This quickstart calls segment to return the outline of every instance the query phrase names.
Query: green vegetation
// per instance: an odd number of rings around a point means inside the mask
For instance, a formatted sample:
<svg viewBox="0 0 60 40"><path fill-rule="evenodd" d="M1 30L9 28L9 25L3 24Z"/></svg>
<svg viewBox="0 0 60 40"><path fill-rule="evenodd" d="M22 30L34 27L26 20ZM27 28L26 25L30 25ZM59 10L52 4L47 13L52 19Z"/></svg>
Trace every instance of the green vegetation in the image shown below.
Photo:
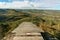
<svg viewBox="0 0 60 40"><path fill-rule="evenodd" d="M60 32L60 11L58 10L38 10L32 9L34 10L30 9L31 10L27 9L23 10L19 10L15 9L17 10L11 9L4 9L6 10L1 9L0 12L0 29L3 36L7 35L9 33L17 27L18 27L19 24L25 21L29 21L32 22L45 31L54 36L58 38L59 39L60 39L59 36L60 38L59 34L60 36L59 30ZM2 12L3 12L3 13L2 14Z"/></svg>

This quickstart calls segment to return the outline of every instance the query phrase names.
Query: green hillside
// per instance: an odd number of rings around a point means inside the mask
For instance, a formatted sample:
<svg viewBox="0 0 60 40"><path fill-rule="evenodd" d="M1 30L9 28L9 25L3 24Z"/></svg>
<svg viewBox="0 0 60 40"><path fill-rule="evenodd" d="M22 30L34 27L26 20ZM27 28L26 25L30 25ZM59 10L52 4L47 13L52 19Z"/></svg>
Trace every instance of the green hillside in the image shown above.
<svg viewBox="0 0 60 40"><path fill-rule="evenodd" d="M21 23L25 21L29 21L32 22L45 31L51 34L51 35L56 36L58 39L59 37L58 38L57 35L60 31L60 10L43 10L29 9L23 9L25 10L17 9L13 10L15 9L0 9L0 25L1 30L0 34L1 32L3 36L7 35L9 33L13 30Z"/></svg>

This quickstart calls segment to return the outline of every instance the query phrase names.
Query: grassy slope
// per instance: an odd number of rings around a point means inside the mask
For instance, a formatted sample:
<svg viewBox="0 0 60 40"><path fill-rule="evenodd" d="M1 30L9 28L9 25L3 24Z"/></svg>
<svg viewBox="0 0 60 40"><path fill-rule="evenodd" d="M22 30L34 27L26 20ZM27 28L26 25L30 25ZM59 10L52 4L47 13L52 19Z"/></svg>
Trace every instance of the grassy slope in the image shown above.
<svg viewBox="0 0 60 40"><path fill-rule="evenodd" d="M58 27L60 28L59 26L60 26L59 24L60 24L60 20L57 19L60 19L60 17L57 17L57 16L60 16L60 12L59 11L53 10L51 11L51 10L7 10L7 12L5 14L1 14L0 17L2 18L0 19L0 26L1 24L5 24L6 25L6 24L10 26L8 28L10 27L10 29L8 29L8 31L5 32L5 34L10 32L9 31L13 30L14 28L16 28L20 23L24 21L35 21L33 19L37 17L39 17L45 20L46 20L46 25L51 26L52 21L57 24L56 27L53 28L56 28L57 30L59 30ZM2 26L1 26L2 27ZM6 29L7 30L7 29ZM48 30L49 30L49 29Z"/></svg>

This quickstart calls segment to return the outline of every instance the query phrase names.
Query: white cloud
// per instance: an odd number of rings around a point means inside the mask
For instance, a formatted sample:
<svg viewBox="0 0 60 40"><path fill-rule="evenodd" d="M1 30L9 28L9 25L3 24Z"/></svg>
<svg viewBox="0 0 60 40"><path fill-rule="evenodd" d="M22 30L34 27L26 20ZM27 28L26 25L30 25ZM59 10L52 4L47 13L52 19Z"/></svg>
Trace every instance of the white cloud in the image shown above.
<svg viewBox="0 0 60 40"><path fill-rule="evenodd" d="M12 9L16 8L17 9L18 8L19 9L23 8L21 9L28 8L53 8L53 7L57 5L55 4L60 4L60 1L58 0L59 1L55 0L42 0L44 1L41 0L41 2L36 0L35 2L30 2L29 0L26 0L22 1L18 1L8 2L10 3L6 2L2 2L4 3L0 2L0 8L14 8ZM36 3L36 1L37 1L37 2Z"/></svg>
<svg viewBox="0 0 60 40"><path fill-rule="evenodd" d="M4 3L0 2L0 8L7 8L9 7L5 4L7 3L2 2Z"/></svg>
<svg viewBox="0 0 60 40"><path fill-rule="evenodd" d="M21 8L19 9L24 8L32 8L32 6L29 1L22 1L24 2L20 1L22 2L16 1L9 3L4 2L6 3L2 2L4 3L0 2L0 8L19 8L17 9ZM34 7L33 6L33 8L34 8Z"/></svg>
<svg viewBox="0 0 60 40"><path fill-rule="evenodd" d="M30 7L31 7L31 6L28 1L21 2L17 1L18 2L15 1L9 4L12 4L8 6L12 8L22 8L27 7L25 8ZM8 5L8 4L7 3L7 5Z"/></svg>

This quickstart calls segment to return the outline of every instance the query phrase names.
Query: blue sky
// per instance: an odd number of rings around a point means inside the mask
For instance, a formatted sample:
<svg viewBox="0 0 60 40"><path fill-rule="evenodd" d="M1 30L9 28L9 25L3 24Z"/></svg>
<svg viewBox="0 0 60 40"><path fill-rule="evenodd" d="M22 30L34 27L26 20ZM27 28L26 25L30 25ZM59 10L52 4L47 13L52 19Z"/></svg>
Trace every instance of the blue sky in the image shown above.
<svg viewBox="0 0 60 40"><path fill-rule="evenodd" d="M0 0L0 8L18 8L19 9L20 8L24 8L22 9L26 8L30 8L35 9L35 8L39 9L43 8L41 9L53 9L60 10L60 0ZM32 7L32 5L33 5L33 6ZM15 7L13 7L13 6L14 6Z"/></svg>
<svg viewBox="0 0 60 40"><path fill-rule="evenodd" d="M0 0L0 2L9 2L11 0Z"/></svg>

